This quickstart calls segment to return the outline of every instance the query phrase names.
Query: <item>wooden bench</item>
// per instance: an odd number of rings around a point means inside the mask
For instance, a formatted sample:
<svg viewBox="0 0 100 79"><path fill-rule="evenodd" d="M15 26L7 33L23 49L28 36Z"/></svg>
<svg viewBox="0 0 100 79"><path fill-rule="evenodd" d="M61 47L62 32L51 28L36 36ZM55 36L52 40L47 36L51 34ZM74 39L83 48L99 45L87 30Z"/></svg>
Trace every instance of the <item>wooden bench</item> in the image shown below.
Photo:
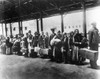
<svg viewBox="0 0 100 79"><path fill-rule="evenodd" d="M86 48L81 48L79 51L79 52L82 57L86 57L85 58L90 60L90 64L92 68L96 68L97 66L98 55L98 51L90 50Z"/></svg>

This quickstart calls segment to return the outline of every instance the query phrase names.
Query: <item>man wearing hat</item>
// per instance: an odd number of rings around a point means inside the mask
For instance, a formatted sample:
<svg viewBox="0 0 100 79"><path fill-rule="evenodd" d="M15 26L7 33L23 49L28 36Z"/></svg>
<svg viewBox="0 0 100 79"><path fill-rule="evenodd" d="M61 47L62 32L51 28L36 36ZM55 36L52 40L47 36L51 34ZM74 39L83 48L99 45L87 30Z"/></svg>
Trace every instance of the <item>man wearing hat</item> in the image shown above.
<svg viewBox="0 0 100 79"><path fill-rule="evenodd" d="M92 25L92 26L88 33L89 35L89 46L91 50L95 50L98 51L98 47L99 39L99 33L97 32L99 32L96 26L96 23L94 22L90 24Z"/></svg>
<svg viewBox="0 0 100 79"><path fill-rule="evenodd" d="M56 35L55 30L55 28L51 28L52 35L51 33L50 38L50 42L55 35Z"/></svg>
<svg viewBox="0 0 100 79"><path fill-rule="evenodd" d="M53 53L53 47L55 46L50 45L51 51L49 54L49 56L52 62L53 60L54 62ZM51 33L50 38L50 40L49 45L51 41L56 34L55 32L55 28L51 28L52 35Z"/></svg>
<svg viewBox="0 0 100 79"><path fill-rule="evenodd" d="M88 33L89 43L90 50L98 51L99 38L99 33L97 32L99 32L97 28L96 27L96 23L94 22L90 24L92 25L90 26L92 26ZM90 65L91 63L93 67L91 68L95 68L97 66L96 62L98 58L98 54L97 53L97 57L95 61L91 61L90 59Z"/></svg>

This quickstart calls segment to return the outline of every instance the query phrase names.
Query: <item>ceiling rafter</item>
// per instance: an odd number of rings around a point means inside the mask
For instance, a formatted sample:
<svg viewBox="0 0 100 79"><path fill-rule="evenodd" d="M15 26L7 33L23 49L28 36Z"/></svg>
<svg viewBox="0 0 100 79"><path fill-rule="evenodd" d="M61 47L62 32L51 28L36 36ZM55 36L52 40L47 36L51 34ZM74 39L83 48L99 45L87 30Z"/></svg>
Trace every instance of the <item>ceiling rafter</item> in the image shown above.
<svg viewBox="0 0 100 79"><path fill-rule="evenodd" d="M81 6L82 2L82 1L86 1L85 2L86 7L90 6L90 7L95 5L97 4L96 2L98 1L99 2L98 4L99 6L100 2L97 0L4 0L6 1L5 2L1 2L0 5L0 14L4 16L5 18L3 19L8 19L5 21L15 21L19 19L20 21L19 17L20 18L23 20L27 19L25 18L30 19L32 17L33 19L38 18L39 18L41 13L42 13L42 15L43 17L58 13L72 10L81 9L82 5ZM0 20L3 20L2 16L1 18L0 16ZM3 1L5 1L3 0L1 0ZM13 14L14 12L14 16Z"/></svg>

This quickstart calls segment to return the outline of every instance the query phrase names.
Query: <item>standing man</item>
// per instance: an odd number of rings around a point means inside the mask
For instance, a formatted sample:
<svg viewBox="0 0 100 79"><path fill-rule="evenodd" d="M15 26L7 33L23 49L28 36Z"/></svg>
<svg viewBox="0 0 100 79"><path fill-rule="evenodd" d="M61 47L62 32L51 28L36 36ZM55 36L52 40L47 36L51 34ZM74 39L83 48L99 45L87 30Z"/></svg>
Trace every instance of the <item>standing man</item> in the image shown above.
<svg viewBox="0 0 100 79"><path fill-rule="evenodd" d="M49 56L52 62L53 60L54 62L53 51L54 46L52 45L50 45L51 51L50 50ZM56 34L55 32L55 28L52 28L51 30L52 34L50 36L50 40L49 45L51 41Z"/></svg>
<svg viewBox="0 0 100 79"><path fill-rule="evenodd" d="M89 35L89 46L91 50L94 50L98 51L98 47L99 39L99 33L97 32L99 32L97 28L96 27L96 23L93 23L91 24L92 26L88 33Z"/></svg>
<svg viewBox="0 0 100 79"><path fill-rule="evenodd" d="M99 38L99 33L97 32L99 32L97 28L96 27L96 23L95 22L91 24L92 26L93 27L89 30L88 34L89 34L88 38L89 36L89 44L90 50L98 51ZM92 68L96 68L97 66L96 62L98 58L98 54L97 53L97 58L93 61L90 60L90 65L91 63Z"/></svg>
<svg viewBox="0 0 100 79"><path fill-rule="evenodd" d="M50 40L48 32L46 32L45 37L45 47L48 48L49 48L49 40Z"/></svg>
<svg viewBox="0 0 100 79"><path fill-rule="evenodd" d="M55 28L52 28L51 30L52 34L50 36L50 42L56 34L55 32Z"/></svg>

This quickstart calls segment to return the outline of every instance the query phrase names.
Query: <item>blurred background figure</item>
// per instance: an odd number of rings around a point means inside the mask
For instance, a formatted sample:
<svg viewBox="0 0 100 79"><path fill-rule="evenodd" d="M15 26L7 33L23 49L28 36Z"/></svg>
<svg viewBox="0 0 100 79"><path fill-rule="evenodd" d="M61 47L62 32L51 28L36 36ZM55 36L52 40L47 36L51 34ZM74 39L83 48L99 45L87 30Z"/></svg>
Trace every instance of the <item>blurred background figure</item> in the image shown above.
<svg viewBox="0 0 100 79"><path fill-rule="evenodd" d="M45 36L43 31L42 31L40 36L39 37L39 47L41 48L45 48Z"/></svg>
<svg viewBox="0 0 100 79"><path fill-rule="evenodd" d="M68 52L69 50L69 46L67 33L64 33L63 36L62 42L63 52L62 50L63 56L62 54L63 58L64 63L69 63L70 59Z"/></svg>
<svg viewBox="0 0 100 79"><path fill-rule="evenodd" d="M33 37L32 42L33 47L37 47L39 42L39 33L37 32L35 32Z"/></svg>
<svg viewBox="0 0 100 79"><path fill-rule="evenodd" d="M49 48L49 40L50 40L48 32L46 32L45 37L45 48Z"/></svg>
<svg viewBox="0 0 100 79"><path fill-rule="evenodd" d="M20 38L17 34L14 42L13 45L13 53L19 55L20 55L20 48L21 50L20 42Z"/></svg>
<svg viewBox="0 0 100 79"><path fill-rule="evenodd" d="M6 43L6 53L7 55L12 54L12 49L13 43L10 42L10 38L8 37L7 36Z"/></svg>
<svg viewBox="0 0 100 79"><path fill-rule="evenodd" d="M31 30L29 30L28 33L28 37L29 47L32 46L32 42L33 36L31 33Z"/></svg>
<svg viewBox="0 0 100 79"><path fill-rule="evenodd" d="M73 63L74 57L73 59L74 55L73 49L74 47L74 32L72 30L69 34L68 40L69 44L69 51L71 55L71 57L70 62Z"/></svg>

